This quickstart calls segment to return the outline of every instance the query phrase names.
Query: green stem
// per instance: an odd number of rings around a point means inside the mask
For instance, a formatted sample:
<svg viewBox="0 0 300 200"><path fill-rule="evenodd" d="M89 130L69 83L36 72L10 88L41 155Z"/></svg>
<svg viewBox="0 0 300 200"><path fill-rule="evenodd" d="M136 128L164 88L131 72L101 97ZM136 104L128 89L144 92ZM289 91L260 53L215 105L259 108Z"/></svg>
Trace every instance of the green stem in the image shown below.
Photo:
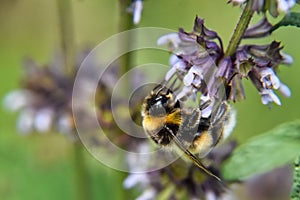
<svg viewBox="0 0 300 200"><path fill-rule="evenodd" d="M127 12L126 10L132 1L130 0L119 0L119 32L121 32L132 29L133 28L133 24L132 15ZM123 75L124 74L131 68L132 60L132 54L133 53L129 52L124 55L120 57L121 74ZM121 47L126 51L127 50L129 50L133 41L133 36L129 34L125 34L126 38L122 38L122 39L120 42Z"/></svg>
<svg viewBox="0 0 300 200"><path fill-rule="evenodd" d="M70 76L74 75L75 62L74 49L74 33L72 17L72 9L71 0L57 0L58 9L59 17L59 22L61 34L61 47L64 55L65 73Z"/></svg>
<svg viewBox="0 0 300 200"><path fill-rule="evenodd" d="M253 13L252 6L253 0L248 0L248 1L244 9L237 25L233 33L226 51L225 53L225 57L233 55L238 47L244 34L249 24L254 12Z"/></svg>
<svg viewBox="0 0 300 200"><path fill-rule="evenodd" d="M84 161L84 149L81 143L75 143L74 148L74 155L75 173L76 191L77 189L76 198L78 200L87 200L91 199L91 195L90 191L89 180L87 170L88 172L87 167Z"/></svg>
<svg viewBox="0 0 300 200"><path fill-rule="evenodd" d="M133 54L130 50L135 40L135 36L130 33L126 33L128 34L124 34L118 42L118 44L121 50L121 52L125 52L127 53L123 55L119 58L120 70L120 75L123 75L130 70L132 66ZM132 15L126 11L128 6L132 3L132 0L118 0L119 4L119 14L118 29L119 33L129 30L133 28L133 22ZM130 194L124 190L123 186L122 188L122 183L128 174L122 173L117 173L115 178L114 176L114 180L118 183L115 188L120 194L121 198L125 200L125 199L129 199ZM127 81L122 84L123 92L119 95L123 96L122 95L127 98L130 88L130 81L129 77Z"/></svg>
<svg viewBox="0 0 300 200"><path fill-rule="evenodd" d="M70 77L74 76L75 69L74 40L74 33L72 11L72 7L71 0L57 0L58 11L59 17L59 22L61 34L61 46L64 58L65 74ZM75 173L76 195L76 199L81 200L91 199L91 194L89 188L89 182L88 175L86 167L84 160L84 150L81 143L74 143L74 157Z"/></svg>

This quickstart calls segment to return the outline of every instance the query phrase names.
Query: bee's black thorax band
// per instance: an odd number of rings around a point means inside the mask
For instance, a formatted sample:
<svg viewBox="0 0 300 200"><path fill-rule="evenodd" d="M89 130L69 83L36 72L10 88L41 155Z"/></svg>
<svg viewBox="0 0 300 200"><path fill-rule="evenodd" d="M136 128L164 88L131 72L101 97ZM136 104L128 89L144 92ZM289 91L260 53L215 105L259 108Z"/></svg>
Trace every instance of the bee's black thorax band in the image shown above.
<svg viewBox="0 0 300 200"><path fill-rule="evenodd" d="M178 133L179 127L178 125L174 124L167 124L161 128L157 133L150 135L151 139L156 143L163 146L169 145L172 141L173 139L173 135L177 136L175 135ZM172 135L171 133L172 131Z"/></svg>

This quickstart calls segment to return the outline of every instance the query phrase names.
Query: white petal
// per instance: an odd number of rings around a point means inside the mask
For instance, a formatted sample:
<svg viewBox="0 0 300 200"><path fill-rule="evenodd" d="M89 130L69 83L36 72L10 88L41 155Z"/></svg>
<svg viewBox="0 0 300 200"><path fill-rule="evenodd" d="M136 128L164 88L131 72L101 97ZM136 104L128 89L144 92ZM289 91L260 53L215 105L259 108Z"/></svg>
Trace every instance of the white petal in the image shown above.
<svg viewBox="0 0 300 200"><path fill-rule="evenodd" d="M140 196L135 199L138 200L150 200L155 199L156 192L154 192L156 191L152 189L148 189L144 191Z"/></svg>
<svg viewBox="0 0 300 200"><path fill-rule="evenodd" d="M196 66L192 66L190 70L192 72L198 76L202 79L203 79L203 72L200 68Z"/></svg>
<svg viewBox="0 0 300 200"><path fill-rule="evenodd" d="M270 94L269 94L274 103L278 105L281 105L281 102L277 95L271 90Z"/></svg>
<svg viewBox="0 0 300 200"><path fill-rule="evenodd" d="M178 62L182 60L178 58L178 56L173 54L173 55L170 56L169 61L170 66L172 66L176 64Z"/></svg>
<svg viewBox="0 0 300 200"><path fill-rule="evenodd" d="M133 20L134 24L138 24L140 22L141 18L142 11L143 9L143 5L142 0L136 0L134 6L133 16Z"/></svg>
<svg viewBox="0 0 300 200"><path fill-rule="evenodd" d="M284 95L286 97L290 97L291 95L291 91L288 86L282 83L281 84L279 88L279 90L283 96Z"/></svg>
<svg viewBox="0 0 300 200"><path fill-rule="evenodd" d="M180 61L176 63L175 62L174 66L177 70L185 72L186 70L186 64L182 61Z"/></svg>
<svg viewBox="0 0 300 200"><path fill-rule="evenodd" d="M10 111L16 111L24 107L25 106L30 104L31 100L31 92L27 90L16 90L9 93L4 97L3 101L4 107Z"/></svg>
<svg viewBox="0 0 300 200"><path fill-rule="evenodd" d="M35 114L34 110L30 109L25 109L20 112L17 122L17 127L18 131L22 134L28 134L33 131L34 118Z"/></svg>
<svg viewBox="0 0 300 200"><path fill-rule="evenodd" d="M262 69L259 71L260 76L261 74L261 79L262 79L270 75L273 75L274 73L274 71L270 68L268 67L266 67Z"/></svg>
<svg viewBox="0 0 300 200"><path fill-rule="evenodd" d="M296 0L287 0L288 5L291 9L296 3Z"/></svg>
<svg viewBox="0 0 300 200"><path fill-rule="evenodd" d="M263 90L260 94L262 95L261 99L263 104L266 104L264 105L271 103L269 102L273 102L278 105L281 105L281 102L277 95L272 91L274 90L265 89L267 90Z"/></svg>
<svg viewBox="0 0 300 200"><path fill-rule="evenodd" d="M207 118L211 115L213 107L213 106L212 102L210 105L202 110L201 115L203 118Z"/></svg>
<svg viewBox="0 0 300 200"><path fill-rule="evenodd" d="M149 143L145 142L144 143L140 143L136 148L136 153L134 154L127 154L126 159L130 172L134 173L136 172L145 171L151 163L149 156L146 154L150 152L150 148ZM139 153L141 154L138 154Z"/></svg>
<svg viewBox="0 0 300 200"><path fill-rule="evenodd" d="M277 8L279 12L287 12L288 10L288 4L284 1L286 0L277 0Z"/></svg>
<svg viewBox="0 0 300 200"><path fill-rule="evenodd" d="M199 76L197 76L194 78L193 85L196 87L200 87L202 80Z"/></svg>
<svg viewBox="0 0 300 200"><path fill-rule="evenodd" d="M190 96L192 94L193 90L192 86L184 86L180 92L179 92L177 96L176 94L176 100L177 100L181 99L185 97L185 98Z"/></svg>
<svg viewBox="0 0 300 200"><path fill-rule="evenodd" d="M239 5L243 4L246 0L230 0L229 2L233 4L234 5Z"/></svg>
<svg viewBox="0 0 300 200"><path fill-rule="evenodd" d="M62 114L59 118L57 124L58 131L61 133L66 134L70 133L73 129L73 124L72 119L70 115L71 114L66 113L64 114Z"/></svg>
<svg viewBox="0 0 300 200"><path fill-rule="evenodd" d="M190 70L184 77L183 82L185 86L190 86L193 81L195 76L193 72Z"/></svg>
<svg viewBox="0 0 300 200"><path fill-rule="evenodd" d="M34 125L35 128L38 132L43 133L49 131L52 125L53 120L54 116L54 111L52 109L48 108L43 108L45 109L38 110L35 116Z"/></svg>
<svg viewBox="0 0 300 200"><path fill-rule="evenodd" d="M266 105L270 103L271 101L272 103L272 100L269 95L269 90L267 89L265 89L260 92L261 96L261 100L264 105Z"/></svg>
<svg viewBox="0 0 300 200"><path fill-rule="evenodd" d="M269 96L267 95L262 95L261 98L262 104L267 105L271 102L271 100Z"/></svg>
<svg viewBox="0 0 300 200"><path fill-rule="evenodd" d="M214 100L212 100L208 106L202 110L201 111L201 116L205 118L207 118L211 115L213 106L214 104ZM200 100L201 100L200 105L202 105L211 100L210 96L208 95L201 95Z"/></svg>
<svg viewBox="0 0 300 200"><path fill-rule="evenodd" d="M278 89L279 88L281 83L280 84L280 80L277 76L272 69L267 67L263 69L259 72L261 76L260 80L265 88L273 87L271 88L276 89ZM268 80L269 78L270 80L270 81Z"/></svg>
<svg viewBox="0 0 300 200"><path fill-rule="evenodd" d="M288 13L290 9L291 8L295 5L296 1L294 0L277 0L277 8L279 12L281 12Z"/></svg>
<svg viewBox="0 0 300 200"><path fill-rule="evenodd" d="M140 183L145 184L149 182L148 179L148 177L143 173L135 173L131 174L125 179L123 183L123 187L127 189L133 188L135 186Z"/></svg>
<svg viewBox="0 0 300 200"><path fill-rule="evenodd" d="M165 80L168 81L169 81L176 72L177 71L175 67L173 67L166 73Z"/></svg>
<svg viewBox="0 0 300 200"><path fill-rule="evenodd" d="M270 76L271 81L273 88L274 89L278 89L279 88L281 84L280 79L276 76L278 75L272 74L274 75Z"/></svg>
<svg viewBox="0 0 300 200"><path fill-rule="evenodd" d="M160 37L157 42L157 45L163 45L168 43L172 43L176 49L181 41L178 35L178 33L171 33Z"/></svg>
<svg viewBox="0 0 300 200"><path fill-rule="evenodd" d="M204 103L210 100L210 96L208 95L201 95L200 99L202 100L200 101Z"/></svg>
<svg viewBox="0 0 300 200"><path fill-rule="evenodd" d="M208 200L218 200L218 198L215 193L211 191L207 191L205 194L205 199Z"/></svg>
<svg viewBox="0 0 300 200"><path fill-rule="evenodd" d="M282 55L284 60L282 62L283 64L290 65L294 62L293 57L287 54L281 52L281 56Z"/></svg>

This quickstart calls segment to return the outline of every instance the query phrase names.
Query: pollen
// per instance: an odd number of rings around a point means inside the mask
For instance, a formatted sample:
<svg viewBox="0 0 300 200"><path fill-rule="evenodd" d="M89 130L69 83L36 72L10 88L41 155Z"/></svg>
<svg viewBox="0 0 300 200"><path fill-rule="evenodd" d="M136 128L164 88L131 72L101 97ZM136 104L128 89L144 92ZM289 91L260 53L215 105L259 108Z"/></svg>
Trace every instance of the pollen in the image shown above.
<svg viewBox="0 0 300 200"><path fill-rule="evenodd" d="M206 131L201 134L201 135L194 139L193 143L189 150L194 153L200 154L199 155L200 157L204 157L210 150L212 146L213 142L213 138L212 138L211 134L210 134Z"/></svg>
<svg viewBox="0 0 300 200"><path fill-rule="evenodd" d="M180 111L178 108L177 110L171 113L166 116L166 123L170 124L174 124L180 126L182 120L181 117Z"/></svg>
<svg viewBox="0 0 300 200"><path fill-rule="evenodd" d="M146 130L153 131L159 129L164 126L164 125L166 122L166 117L157 117L145 116L143 122L143 126Z"/></svg>

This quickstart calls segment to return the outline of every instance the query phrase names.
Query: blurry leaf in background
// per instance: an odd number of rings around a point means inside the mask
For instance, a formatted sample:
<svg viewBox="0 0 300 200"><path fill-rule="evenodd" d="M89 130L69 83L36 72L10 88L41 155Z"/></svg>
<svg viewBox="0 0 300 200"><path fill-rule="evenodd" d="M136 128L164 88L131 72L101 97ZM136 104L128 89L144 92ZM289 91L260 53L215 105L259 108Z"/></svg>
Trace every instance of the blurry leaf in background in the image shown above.
<svg viewBox="0 0 300 200"><path fill-rule="evenodd" d="M249 141L237 148L232 155L225 164L223 168L224 179L229 180L238 180L244 179L252 175L262 173L283 165L293 160L300 155L300 120L297 121L285 123L264 134L254 137Z"/></svg>

